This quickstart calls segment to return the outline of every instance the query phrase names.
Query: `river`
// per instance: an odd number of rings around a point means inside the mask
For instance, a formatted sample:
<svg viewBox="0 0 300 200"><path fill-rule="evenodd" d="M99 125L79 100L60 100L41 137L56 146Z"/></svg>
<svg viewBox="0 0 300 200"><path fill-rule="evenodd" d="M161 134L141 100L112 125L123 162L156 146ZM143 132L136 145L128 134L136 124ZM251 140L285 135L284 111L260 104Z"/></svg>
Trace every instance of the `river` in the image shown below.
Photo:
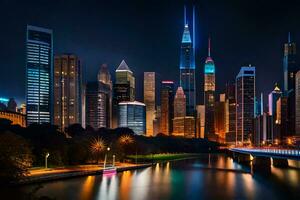
<svg viewBox="0 0 300 200"><path fill-rule="evenodd" d="M81 199L90 199L113 200L117 199L126 200L165 200L169 199L173 200L186 199L268 199L300 199L300 169L281 169L272 167L271 174L256 174L252 175L249 168L240 165L232 161L232 159L223 155L209 155L205 154L197 159L193 159L169 162L142 169L122 172L112 176L102 176L102 175L82 177L49 182L36 185L29 185L7 189L4 193L12 199L24 199L26 193L33 193L36 197L45 196L57 199L70 199L74 200Z"/></svg>

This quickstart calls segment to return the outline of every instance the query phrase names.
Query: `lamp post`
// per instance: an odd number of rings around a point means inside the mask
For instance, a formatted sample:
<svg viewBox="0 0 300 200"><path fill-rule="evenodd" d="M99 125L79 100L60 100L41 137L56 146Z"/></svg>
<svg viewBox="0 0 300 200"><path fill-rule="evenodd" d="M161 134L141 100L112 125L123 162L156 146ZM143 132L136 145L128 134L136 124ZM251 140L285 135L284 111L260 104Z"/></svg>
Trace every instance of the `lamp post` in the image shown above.
<svg viewBox="0 0 300 200"><path fill-rule="evenodd" d="M107 154L107 153L105 153L104 166L104 170L106 166ZM110 150L110 147L107 147L107 152L111 151Z"/></svg>
<svg viewBox="0 0 300 200"><path fill-rule="evenodd" d="M45 156L45 169L47 169L47 160L50 154L47 152Z"/></svg>

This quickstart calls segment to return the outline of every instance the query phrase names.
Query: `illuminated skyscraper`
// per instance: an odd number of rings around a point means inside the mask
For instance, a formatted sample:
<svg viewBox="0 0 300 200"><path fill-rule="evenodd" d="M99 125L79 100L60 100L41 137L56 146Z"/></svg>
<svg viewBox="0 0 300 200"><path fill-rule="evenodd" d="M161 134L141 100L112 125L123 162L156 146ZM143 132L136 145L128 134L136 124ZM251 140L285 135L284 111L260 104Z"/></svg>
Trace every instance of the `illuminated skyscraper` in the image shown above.
<svg viewBox="0 0 300 200"><path fill-rule="evenodd" d="M98 87L99 93L99 97L101 105L99 105L102 111L100 114L101 115L100 126L101 127L111 128L112 126L112 85L111 76L107 65L103 63L103 66L102 64L98 73L98 79L99 89Z"/></svg>
<svg viewBox="0 0 300 200"><path fill-rule="evenodd" d="M204 139L205 125L205 105L197 105L196 108L197 112L196 129L196 138L200 138Z"/></svg>
<svg viewBox="0 0 300 200"><path fill-rule="evenodd" d="M296 135L299 136L300 136L300 69L296 74L295 95L295 99L296 97L295 101L297 102L295 102L296 108L295 113L296 111Z"/></svg>
<svg viewBox="0 0 300 200"><path fill-rule="evenodd" d="M64 54L55 56L54 63L54 124L58 126L62 131L70 125L76 123L82 123L82 71L80 62L79 58L75 55L69 54Z"/></svg>
<svg viewBox="0 0 300 200"><path fill-rule="evenodd" d="M172 120L174 116L174 82L172 81L162 81L161 88L161 107L160 126L160 132L166 135L170 135L172 132L172 128L173 128L172 124Z"/></svg>
<svg viewBox="0 0 300 200"><path fill-rule="evenodd" d="M133 130L135 134L141 135L145 135L146 131L146 108L145 104L142 103L137 101L132 101L130 102L121 102L119 103L118 112L119 117L118 124L119 127L127 127Z"/></svg>
<svg viewBox="0 0 300 200"><path fill-rule="evenodd" d="M193 28L192 26L193 34L193 41L192 41L189 28L189 25L186 20L186 14L184 17L184 29L182 37L181 45L180 60L180 85L183 89L184 93L186 96L186 111L188 116L194 116L196 108L196 99L195 78L195 24L195 16L194 7L193 9Z"/></svg>
<svg viewBox="0 0 300 200"><path fill-rule="evenodd" d="M26 48L26 95L27 117L27 125L34 123L52 123L53 103L52 91L53 89L52 85L53 77L53 39L52 30L29 25L27 25Z"/></svg>
<svg viewBox="0 0 300 200"><path fill-rule="evenodd" d="M279 84L275 84L274 90L268 95L268 114L272 121L272 125L270 129L270 133L267 134L271 137L267 139L270 139L273 144L275 138L279 139L278 138L279 133L278 128L276 124L278 124L278 122L276 122L277 114L277 103L278 99L282 96L282 93L278 85Z"/></svg>
<svg viewBox="0 0 300 200"><path fill-rule="evenodd" d="M113 87L113 128L116 128L118 125L118 118L117 114L118 110L118 104L123 101L134 101L135 99L135 78L133 75L133 73L128 66L124 60L123 59L119 66L116 70L116 78L115 83Z"/></svg>
<svg viewBox="0 0 300 200"><path fill-rule="evenodd" d="M204 94L205 114L205 138L212 139L210 140L215 140L215 127L214 120L215 100L215 65L210 55L210 38L208 41L208 56L205 62L204 69Z"/></svg>
<svg viewBox="0 0 300 200"><path fill-rule="evenodd" d="M226 113L227 115L226 110L225 94L220 94L220 100L216 102L215 103L215 133L216 133L218 137L218 141L223 143L225 142L226 124Z"/></svg>
<svg viewBox="0 0 300 200"><path fill-rule="evenodd" d="M288 98L287 107L288 116L287 114L288 120L287 118L288 125L287 136L293 136L295 133L295 118L296 112L295 114L296 109L295 100L295 80L296 74L300 68L296 61L296 43L291 41L290 33L289 32L288 41L288 42L284 44L284 56L283 60L284 76L284 95Z"/></svg>
<svg viewBox="0 0 300 200"><path fill-rule="evenodd" d="M157 83L157 76L155 72L144 72L144 102L146 106L146 135L149 136L153 136L154 132L153 125L153 121L155 118L156 101L157 95L156 96L157 90L159 88L156 87Z"/></svg>
<svg viewBox="0 0 300 200"><path fill-rule="evenodd" d="M253 134L253 123L255 107L255 68L253 65L248 67L241 67L240 71L236 78L236 135L236 143L240 145L251 144L251 138Z"/></svg>
<svg viewBox="0 0 300 200"><path fill-rule="evenodd" d="M174 100L174 118L179 117L185 117L186 115L186 97L182 88L183 87L178 87Z"/></svg>

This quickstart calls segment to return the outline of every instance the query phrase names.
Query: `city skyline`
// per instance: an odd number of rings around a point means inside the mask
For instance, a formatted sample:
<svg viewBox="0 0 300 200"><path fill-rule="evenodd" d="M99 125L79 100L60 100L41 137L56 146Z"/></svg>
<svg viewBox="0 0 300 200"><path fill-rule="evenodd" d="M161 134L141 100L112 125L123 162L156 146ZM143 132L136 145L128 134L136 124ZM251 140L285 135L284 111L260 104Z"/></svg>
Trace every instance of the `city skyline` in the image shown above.
<svg viewBox="0 0 300 200"><path fill-rule="evenodd" d="M54 55L64 53L76 53L82 61L86 81L93 80L92 75L98 71L100 64L107 63L110 71L114 76L113 71L117 68L118 64L123 58L129 63L136 76L137 82L143 81L143 71L154 71L162 75L166 79L175 80L178 85L179 48L182 33L183 11L184 2L177 2L168 7L165 2L159 2L157 7L150 3L144 2L135 4L131 3L126 4L124 8L139 8L138 11L115 23L115 19L110 17L123 6L114 7L114 3L103 5L105 7L114 8L110 14L95 23L106 25L109 30L101 32L103 36L96 34L100 28L87 23L88 29L84 29L78 33L71 30L89 20L98 19L102 14L92 9L93 16L88 18L86 8L82 8L84 12L79 16L73 16L81 19L75 27L73 22L65 27L60 26L66 20L63 16L61 22L57 22L49 12L55 8L48 3L39 6L39 10L33 9L32 13L17 12L17 16L23 18L17 22L12 16L3 13L3 15L8 16L16 26L11 30L17 30L3 44L0 50L3 56L3 66L4 74L8 73L13 68L18 80L12 81L2 76L0 80L0 86L1 96L9 98L14 97L20 103L24 102L24 66L25 58L23 53L25 49L24 40L25 28L27 24L31 24L53 29L54 39ZM297 16L296 12L285 13L285 18L280 20L280 30L276 27L281 14L280 9L284 10L285 5L275 2L271 5L264 3L255 4L247 2L248 6L256 8L258 16L248 16L242 13L246 8L238 2L232 3L221 8L224 3L208 2L204 1L200 3L194 2L196 13L196 80L197 96L197 104L202 103L203 67L204 60L206 56L207 38L210 34L213 40L213 54L217 67L216 76L217 94L222 92L225 88L225 83L234 80L234 75L242 65L254 64L257 68L257 92L263 92L265 96L272 91L274 83L278 82L283 89L282 64L282 55L283 43L287 41L289 30L293 41L298 42L297 34L298 30L294 20ZM165 46L155 41L154 26L152 22L158 16L150 16L149 11L157 10L165 20L157 21L158 25L155 30L160 32L157 40L165 40ZM213 10L223 9L223 12L212 12L217 15L213 18L208 11L209 4L214 4ZM239 19L232 19L232 16L240 16L245 21L245 25L232 25ZM137 85L137 100L142 100L142 88ZM220 32L222 19L229 28L224 32ZM119 23L127 35L122 37L118 34ZM270 79L266 83L263 78L265 70L269 71ZM156 56L147 50L148 47L159 49ZM70 8L79 9L76 2L66 9L68 13ZM269 19L268 28L263 28L262 24ZM146 27L139 27L141 20L145 20ZM14 2L4 3L8 8L13 6ZM96 8L103 8L101 3L94 3ZM135 16L145 16L141 19L130 20ZM61 10L55 10L56 16L61 16ZM186 5L190 10L193 2L187 2ZM3 39L8 35L7 30L3 30ZM40 14L38 19L32 18L36 13ZM11 87L8 91L5 87L7 82ZM134 40L139 40L135 44L129 45ZM26 7L35 3L30 2L23 7ZM91 40L83 39L87 34ZM262 11L265 7L268 17ZM296 2L294 7L290 5L290 10L297 6ZM71 38L66 38L63 34L67 34ZM241 47L240 43L245 44L245 48ZM230 14L223 19L218 16L224 16ZM233 5L233 8L229 9L228 5ZM145 51L140 51L142 45ZM270 31L276 32L270 35ZM149 31L148 35L143 33ZM46 6L50 6L48 11ZM274 13L274 9L279 12ZM265 17L260 20L260 16ZM108 41L103 41L104 37Z"/></svg>

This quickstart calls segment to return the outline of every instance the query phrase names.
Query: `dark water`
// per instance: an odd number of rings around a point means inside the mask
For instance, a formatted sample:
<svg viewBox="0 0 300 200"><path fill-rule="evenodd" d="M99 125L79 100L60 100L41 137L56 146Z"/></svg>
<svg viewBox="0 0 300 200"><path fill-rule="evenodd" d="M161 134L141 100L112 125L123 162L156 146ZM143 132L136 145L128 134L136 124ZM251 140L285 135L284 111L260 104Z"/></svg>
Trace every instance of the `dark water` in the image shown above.
<svg viewBox="0 0 300 200"><path fill-rule="evenodd" d="M141 200L188 199L273 199L300 199L300 170L292 169L284 169L272 168L272 173L269 175L251 175L248 169L234 162L228 157L221 155L204 155L199 159L170 162L143 169L122 172L114 176L92 176L68 179L65 180L43 183L34 195L38 197L44 195L52 198L61 199L99 199L104 200L125 199ZM23 199L24 193L28 193L37 188L37 185L30 185L4 191L5 195L9 195L9 199Z"/></svg>

